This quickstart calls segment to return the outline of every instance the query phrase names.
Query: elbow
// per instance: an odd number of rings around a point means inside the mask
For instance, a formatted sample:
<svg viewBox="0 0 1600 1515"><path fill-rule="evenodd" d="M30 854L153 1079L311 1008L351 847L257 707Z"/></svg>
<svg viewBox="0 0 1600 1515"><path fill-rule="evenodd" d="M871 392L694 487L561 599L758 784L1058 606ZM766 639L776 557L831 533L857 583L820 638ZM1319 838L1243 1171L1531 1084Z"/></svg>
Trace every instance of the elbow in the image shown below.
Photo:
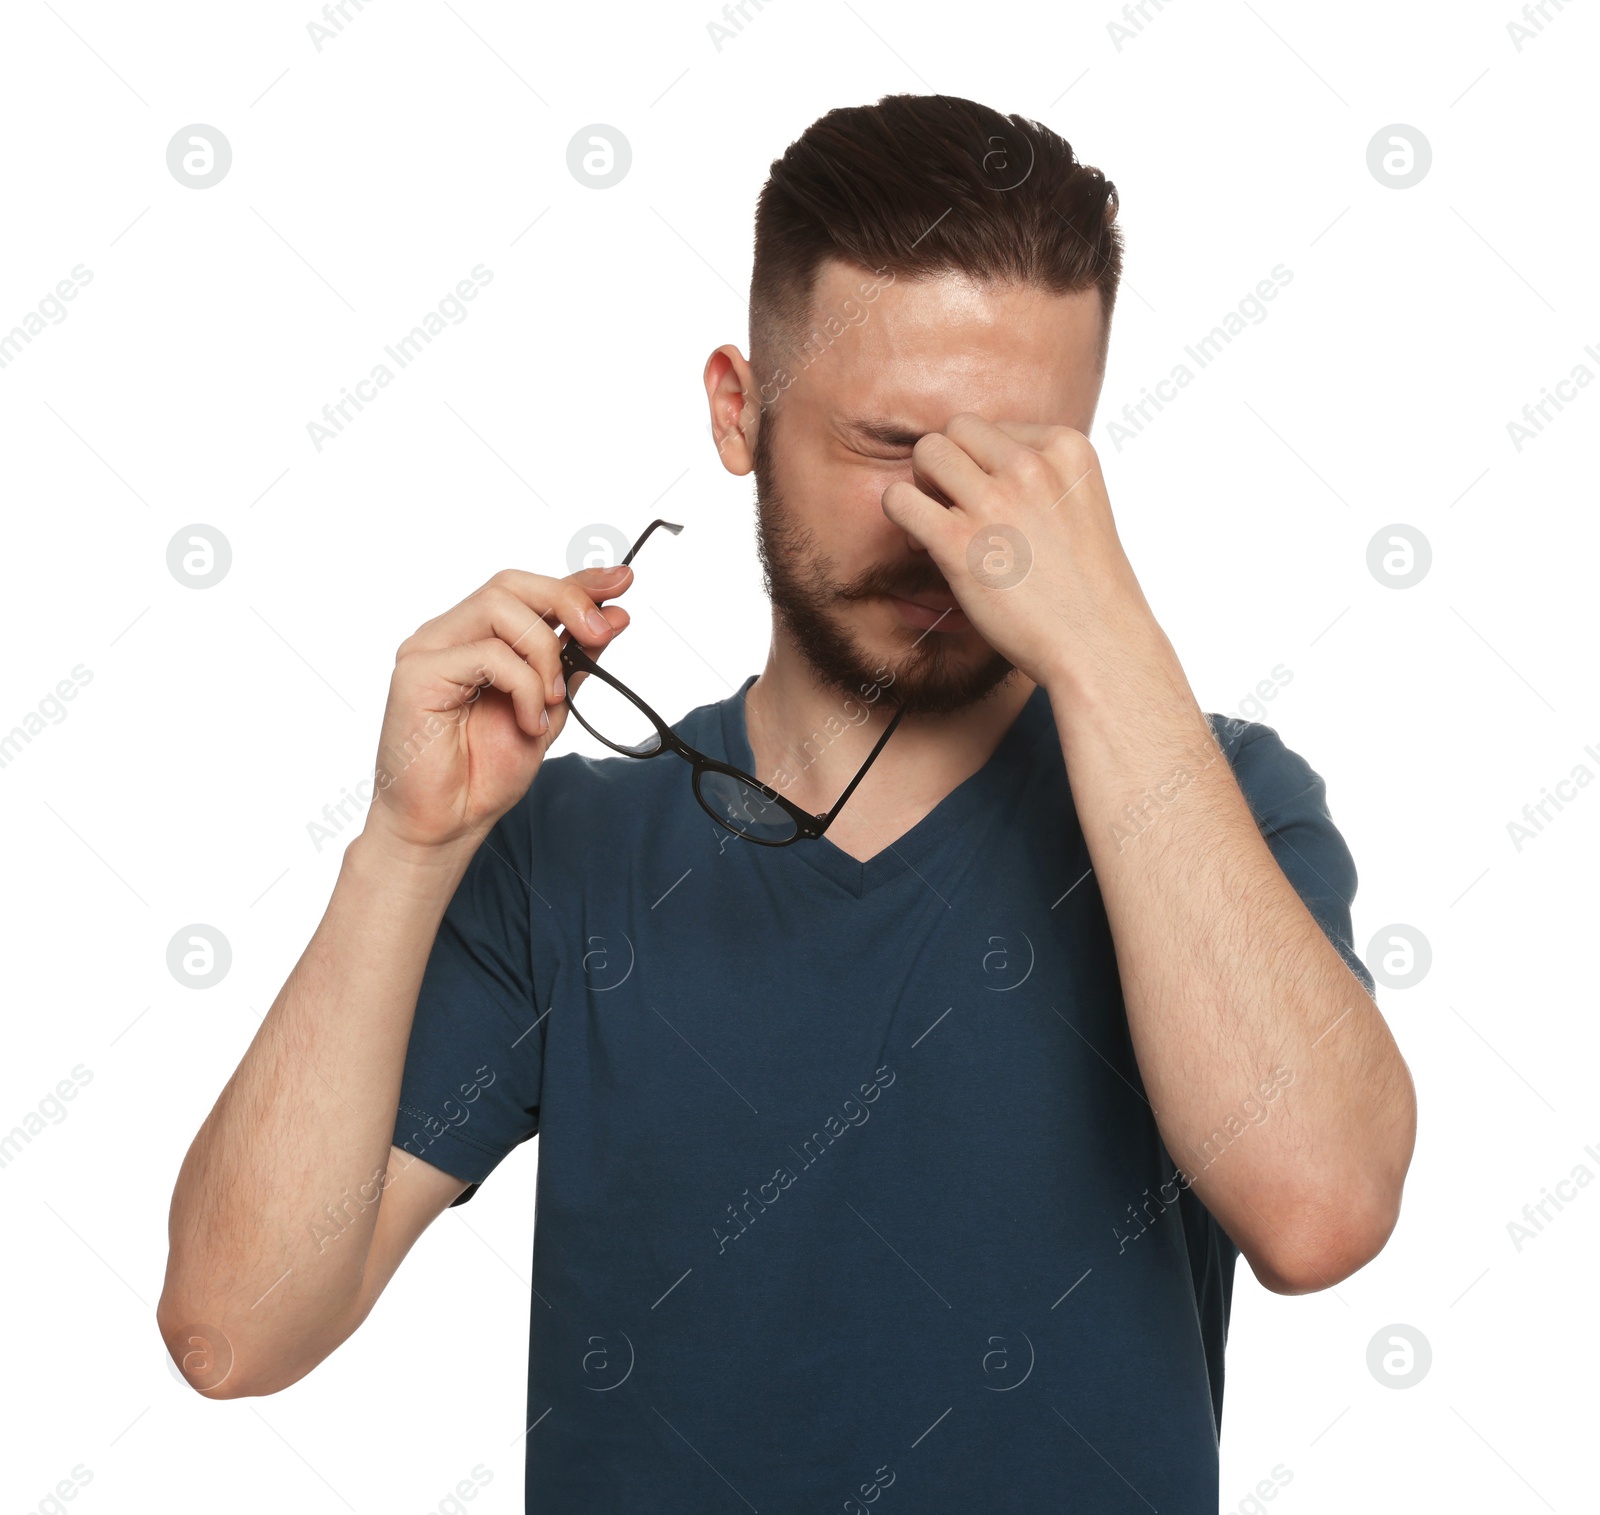
<svg viewBox="0 0 1600 1515"><path fill-rule="evenodd" d="M1248 1258L1257 1278L1269 1291L1284 1295L1303 1295L1331 1288L1366 1266L1382 1251L1398 1223L1400 1195L1397 1189L1392 1195L1343 1196L1333 1200L1325 1198L1302 1207L1298 1215L1272 1235L1270 1243Z"/></svg>
<svg viewBox="0 0 1600 1515"><path fill-rule="evenodd" d="M266 1376L250 1369L248 1358L237 1350L234 1334L204 1319L207 1312L175 1306L164 1294L156 1309L158 1331L179 1377L201 1396L214 1401L268 1395L287 1387L295 1378ZM211 1318L221 1318L214 1310Z"/></svg>

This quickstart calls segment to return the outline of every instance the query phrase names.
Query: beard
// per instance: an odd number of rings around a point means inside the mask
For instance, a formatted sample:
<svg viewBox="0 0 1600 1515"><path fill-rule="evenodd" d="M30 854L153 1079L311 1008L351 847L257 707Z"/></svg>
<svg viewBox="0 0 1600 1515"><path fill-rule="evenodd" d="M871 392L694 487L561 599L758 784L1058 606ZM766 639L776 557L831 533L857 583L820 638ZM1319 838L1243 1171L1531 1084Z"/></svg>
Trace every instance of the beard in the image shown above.
<svg viewBox="0 0 1600 1515"><path fill-rule="evenodd" d="M894 647L878 655L865 650L840 618L839 607L891 594L906 598L930 592L948 592L948 583L927 553L869 569L848 582L838 582L813 530L796 524L775 484L773 451L774 411L760 423L753 452L757 495L758 551L767 592L777 617L821 683L853 697L881 684L908 713L947 714L969 708L998 691L1015 667L996 651L975 663L952 648L953 635L907 629Z"/></svg>

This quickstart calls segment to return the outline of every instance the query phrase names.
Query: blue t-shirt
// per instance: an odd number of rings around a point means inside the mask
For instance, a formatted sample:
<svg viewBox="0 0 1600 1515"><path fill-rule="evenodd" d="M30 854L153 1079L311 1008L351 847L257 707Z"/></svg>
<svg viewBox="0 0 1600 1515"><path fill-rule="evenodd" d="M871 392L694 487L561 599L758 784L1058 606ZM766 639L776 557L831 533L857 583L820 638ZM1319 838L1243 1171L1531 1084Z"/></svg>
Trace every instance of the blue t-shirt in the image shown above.
<svg viewBox="0 0 1600 1515"><path fill-rule="evenodd" d="M856 1511L932 1515L1073 1509L1215 1515L1224 1346L1237 1248L1176 1174L1144 1095L1127 1025L1110 929L1076 814L1046 691L1036 690L989 760L902 838L862 864L825 839L766 849L722 831L697 805L680 758L555 756L478 849L445 916L422 983L405 1066L395 1144L476 1187L516 1145L539 1133L526 1444L527 1510L547 1514ZM1350 944L1355 865L1327 810L1323 780L1267 726L1208 717L1282 870L1366 988L1373 980ZM694 747L754 772L742 704L753 675L733 698L693 710L674 728ZM1193 1174L1271 1108L1249 1106L1183 1165Z"/></svg>

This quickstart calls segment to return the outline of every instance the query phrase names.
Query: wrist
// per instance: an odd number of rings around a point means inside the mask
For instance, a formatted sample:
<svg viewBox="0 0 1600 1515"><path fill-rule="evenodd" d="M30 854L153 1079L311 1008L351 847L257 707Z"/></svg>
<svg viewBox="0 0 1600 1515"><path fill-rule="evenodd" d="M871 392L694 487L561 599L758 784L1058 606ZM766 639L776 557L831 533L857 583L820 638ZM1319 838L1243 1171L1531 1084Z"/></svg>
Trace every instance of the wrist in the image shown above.
<svg viewBox="0 0 1600 1515"><path fill-rule="evenodd" d="M482 840L471 835L444 843L432 844L418 843L399 836L369 815L368 823L346 848L342 868L366 876L380 875L387 884L426 895L444 894L447 899L454 891Z"/></svg>

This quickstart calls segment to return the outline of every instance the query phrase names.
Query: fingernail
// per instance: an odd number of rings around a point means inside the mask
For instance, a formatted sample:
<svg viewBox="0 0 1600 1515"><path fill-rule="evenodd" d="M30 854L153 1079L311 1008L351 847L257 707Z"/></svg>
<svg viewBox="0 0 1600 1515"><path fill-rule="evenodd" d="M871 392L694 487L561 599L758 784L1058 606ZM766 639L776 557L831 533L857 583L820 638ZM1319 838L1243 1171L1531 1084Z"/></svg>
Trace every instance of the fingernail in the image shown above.
<svg viewBox="0 0 1600 1515"><path fill-rule="evenodd" d="M540 733L548 730L550 724L548 711L541 711L540 716L539 727Z"/></svg>
<svg viewBox="0 0 1600 1515"><path fill-rule="evenodd" d="M584 618L584 624L591 634L597 637L608 636L612 627L598 609L587 612Z"/></svg>
<svg viewBox="0 0 1600 1515"><path fill-rule="evenodd" d="M555 700L559 701L564 697L566 688L564 678L559 672L556 676L553 687Z"/></svg>

